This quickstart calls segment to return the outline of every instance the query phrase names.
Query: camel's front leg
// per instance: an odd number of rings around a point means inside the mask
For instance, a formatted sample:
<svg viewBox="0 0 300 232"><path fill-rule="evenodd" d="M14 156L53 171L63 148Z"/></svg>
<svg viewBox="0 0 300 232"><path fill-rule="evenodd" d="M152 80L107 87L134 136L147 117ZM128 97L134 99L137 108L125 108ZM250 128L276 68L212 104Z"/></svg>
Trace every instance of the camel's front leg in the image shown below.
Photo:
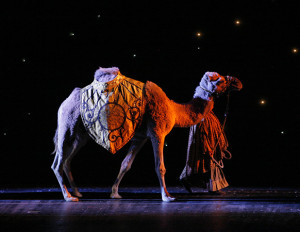
<svg viewBox="0 0 300 232"><path fill-rule="evenodd" d="M147 138L133 138L132 143L127 154L122 163L121 166L119 173L116 180L115 181L114 185L112 187L112 192L110 196L112 198L118 199L123 198L119 195L118 190L118 188L121 181L127 171L129 171L136 155L140 150L147 140Z"/></svg>
<svg viewBox="0 0 300 232"><path fill-rule="evenodd" d="M159 180L161 191L162 200L166 202L170 202L176 200L176 198L170 195L168 192L166 188L165 179L165 175L166 171L164 163L163 150L164 142L164 138L156 139L157 138L152 138L152 144L154 153L155 163L155 170L157 174Z"/></svg>

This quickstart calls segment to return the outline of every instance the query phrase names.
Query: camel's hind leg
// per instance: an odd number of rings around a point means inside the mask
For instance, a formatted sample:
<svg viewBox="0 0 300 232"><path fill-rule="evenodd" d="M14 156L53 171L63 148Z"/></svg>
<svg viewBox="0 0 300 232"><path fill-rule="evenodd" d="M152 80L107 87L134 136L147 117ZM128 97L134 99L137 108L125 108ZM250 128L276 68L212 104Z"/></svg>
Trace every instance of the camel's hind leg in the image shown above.
<svg viewBox="0 0 300 232"><path fill-rule="evenodd" d="M60 143L60 141L58 141L58 145L59 144L61 148L56 151L56 155L53 163L51 167L55 174L60 186L61 187L64 198L67 201L78 201L78 197L82 197L82 196L75 184L73 176L72 176L70 164L72 159L80 149L82 147L86 144L87 140L87 135L83 134L82 135L78 135L73 141L74 142L69 141L72 139L64 137L64 142ZM74 197L69 193L65 184L63 176L64 171L66 175L72 188Z"/></svg>
<svg viewBox="0 0 300 232"><path fill-rule="evenodd" d="M129 171L136 155L140 150L147 140L147 138L142 137L135 137L134 139L133 137L132 143L126 156L123 161L118 175L117 178L112 187L112 192L110 196L112 198L117 198L115 199L123 198L119 195L118 191L118 188L121 181L127 171Z"/></svg>
<svg viewBox="0 0 300 232"><path fill-rule="evenodd" d="M62 191L63 196L66 201L78 201L78 199L77 197L73 197L69 192L65 184L63 177L63 169L65 160L64 156L58 153L56 153L54 161L51 167L58 181Z"/></svg>
<svg viewBox="0 0 300 232"><path fill-rule="evenodd" d="M69 182L72 189L73 195L77 197L82 197L82 195L79 191L75 183L71 170L71 162L73 158L77 153L84 144L85 146L86 141L85 141L78 144L76 141L73 145L73 149L65 161L63 165L63 169L67 177Z"/></svg>
<svg viewBox="0 0 300 232"><path fill-rule="evenodd" d="M54 138L55 150L56 155L54 161L52 165L52 169L54 172L61 188L64 197L66 201L78 201L78 198L71 196L66 187L63 176L64 170L68 178L75 194L75 195L79 196L81 195L75 185L73 177L71 173L70 164L72 158L85 143L86 143L88 135L84 129L80 115L80 97L81 91L79 88L75 88L69 96L61 105L59 108L57 116L57 128L56 133Z"/></svg>

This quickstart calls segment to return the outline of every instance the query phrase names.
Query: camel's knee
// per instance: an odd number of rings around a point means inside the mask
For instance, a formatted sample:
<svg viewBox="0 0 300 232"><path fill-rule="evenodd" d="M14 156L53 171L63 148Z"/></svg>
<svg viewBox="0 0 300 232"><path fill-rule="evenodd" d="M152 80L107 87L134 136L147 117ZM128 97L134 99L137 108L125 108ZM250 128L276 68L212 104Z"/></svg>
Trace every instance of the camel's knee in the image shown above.
<svg viewBox="0 0 300 232"><path fill-rule="evenodd" d="M51 166L52 171L55 172L55 165L53 163Z"/></svg>
<svg viewBox="0 0 300 232"><path fill-rule="evenodd" d="M131 164L125 163L124 165L122 162L121 169L120 171L123 173L124 173L128 172L131 168Z"/></svg>
<svg viewBox="0 0 300 232"><path fill-rule="evenodd" d="M156 170L157 172L157 174L159 174L163 176L164 176L166 172L166 168L164 167L160 167Z"/></svg>
<svg viewBox="0 0 300 232"><path fill-rule="evenodd" d="M51 168L55 174L56 175L62 175L62 169L58 167L54 166L51 166Z"/></svg>
<svg viewBox="0 0 300 232"><path fill-rule="evenodd" d="M55 172L57 169L57 162L54 161L51 166L51 169Z"/></svg>
<svg viewBox="0 0 300 232"><path fill-rule="evenodd" d="M129 157L128 155L123 161L121 165L121 170L122 172L126 172L130 170L132 165L132 161L133 161L131 156Z"/></svg>
<svg viewBox="0 0 300 232"><path fill-rule="evenodd" d="M70 166L70 160L66 160L63 165L63 168L65 172L66 172L70 171L71 167L70 169L71 164Z"/></svg>
<svg viewBox="0 0 300 232"><path fill-rule="evenodd" d="M56 155L53 162L51 166L51 169L56 173L60 173L58 172L62 171L63 166L62 161L62 157L58 154L56 154Z"/></svg>

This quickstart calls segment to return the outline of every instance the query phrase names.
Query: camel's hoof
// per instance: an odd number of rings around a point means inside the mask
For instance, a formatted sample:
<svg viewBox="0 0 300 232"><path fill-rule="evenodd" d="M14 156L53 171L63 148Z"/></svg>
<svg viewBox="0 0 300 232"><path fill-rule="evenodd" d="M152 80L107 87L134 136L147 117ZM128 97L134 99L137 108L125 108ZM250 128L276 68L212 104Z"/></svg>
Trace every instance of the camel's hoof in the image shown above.
<svg viewBox="0 0 300 232"><path fill-rule="evenodd" d="M77 202L80 200L76 197L71 196L69 197L65 197L65 200L68 202Z"/></svg>
<svg viewBox="0 0 300 232"><path fill-rule="evenodd" d="M84 196L79 192L73 192L73 195L77 197L82 198Z"/></svg>
<svg viewBox="0 0 300 232"><path fill-rule="evenodd" d="M176 201L176 198L170 195L168 196L161 197L163 198L161 199L165 202L171 202Z"/></svg>
<svg viewBox="0 0 300 232"><path fill-rule="evenodd" d="M122 196L117 193L111 193L110 196L110 198L115 199L122 199Z"/></svg>

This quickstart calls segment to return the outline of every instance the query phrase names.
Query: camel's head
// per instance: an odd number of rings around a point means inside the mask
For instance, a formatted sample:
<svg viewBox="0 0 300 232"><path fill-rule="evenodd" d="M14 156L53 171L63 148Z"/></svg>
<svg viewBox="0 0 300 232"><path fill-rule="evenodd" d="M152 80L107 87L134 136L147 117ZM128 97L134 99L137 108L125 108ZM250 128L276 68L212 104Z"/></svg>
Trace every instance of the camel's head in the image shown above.
<svg viewBox="0 0 300 232"><path fill-rule="evenodd" d="M225 77L227 82L228 87L227 87L229 91L240 91L243 87L242 83L238 78L230 76L227 76Z"/></svg>
<svg viewBox="0 0 300 232"><path fill-rule="evenodd" d="M223 93L227 90L231 91L232 90L240 90L242 89L242 85L241 81L234 77L228 76L222 76L215 72L206 72L202 78L200 82L200 88L208 92L212 95L218 95Z"/></svg>

